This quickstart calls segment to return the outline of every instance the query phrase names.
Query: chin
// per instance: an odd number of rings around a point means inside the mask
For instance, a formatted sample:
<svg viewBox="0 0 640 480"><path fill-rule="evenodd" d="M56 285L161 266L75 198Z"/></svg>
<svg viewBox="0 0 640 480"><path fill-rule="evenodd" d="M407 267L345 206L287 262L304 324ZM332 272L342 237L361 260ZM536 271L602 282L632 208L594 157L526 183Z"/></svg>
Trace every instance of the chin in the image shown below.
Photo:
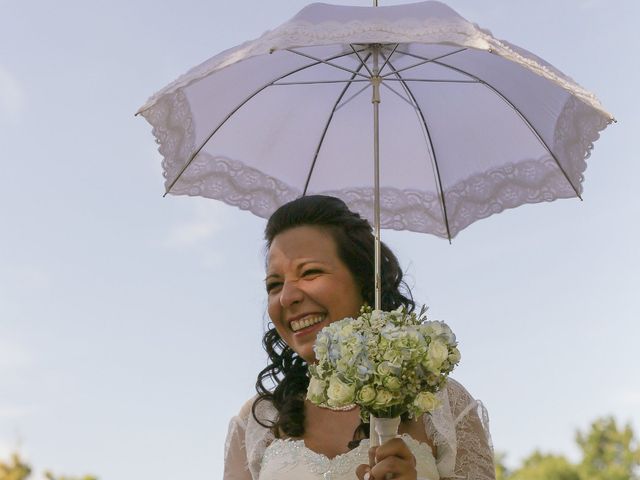
<svg viewBox="0 0 640 480"><path fill-rule="evenodd" d="M304 356L306 357L302 357L305 362L309 365L315 364L316 362L316 361L315 357L308 357Z"/></svg>

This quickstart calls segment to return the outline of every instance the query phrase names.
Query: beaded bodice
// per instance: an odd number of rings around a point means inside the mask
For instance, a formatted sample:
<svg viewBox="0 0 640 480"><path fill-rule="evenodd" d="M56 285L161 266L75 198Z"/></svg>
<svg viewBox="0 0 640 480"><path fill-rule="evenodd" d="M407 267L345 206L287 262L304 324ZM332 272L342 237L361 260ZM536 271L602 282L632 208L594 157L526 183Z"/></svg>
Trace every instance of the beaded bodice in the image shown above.
<svg viewBox="0 0 640 480"><path fill-rule="evenodd" d="M305 446L304 440L276 439L265 450L258 480L356 480L355 470L359 464L368 464L368 453L369 443L368 439L363 440L358 447L344 454L339 455L331 459L310 449ZM421 443L406 434L402 436L416 459L419 479L430 480L439 480L440 476L437 469L435 460L428 445Z"/></svg>
<svg viewBox="0 0 640 480"><path fill-rule="evenodd" d="M355 468L362 463L368 463L368 443L364 440L361 446L343 455L330 459L306 448L303 441L275 439L271 430L256 420L252 413L253 399L245 404L238 415L232 418L225 446L225 459L224 480L355 480ZM425 432L432 441L436 451L436 475L429 475L430 470L418 470L420 475L427 471L425 478L432 479L468 478L475 480L495 480L495 472L488 428L488 418L485 407L475 399L456 381L449 378L446 387L437 394L442 405L432 415L423 417ZM256 416L269 424L278 414L269 402L261 402L255 409ZM424 461L430 464L434 461L432 453L425 454L416 440L410 438L405 440L419 463Z"/></svg>

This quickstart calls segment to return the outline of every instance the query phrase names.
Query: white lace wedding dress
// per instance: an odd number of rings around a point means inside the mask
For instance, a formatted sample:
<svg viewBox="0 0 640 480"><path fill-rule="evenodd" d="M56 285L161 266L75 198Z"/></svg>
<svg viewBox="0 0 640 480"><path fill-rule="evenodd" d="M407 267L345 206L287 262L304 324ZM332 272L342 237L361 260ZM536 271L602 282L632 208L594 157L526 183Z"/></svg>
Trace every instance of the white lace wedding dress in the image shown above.
<svg viewBox="0 0 640 480"><path fill-rule="evenodd" d="M225 449L224 480L356 480L355 469L360 463L368 463L368 440L364 440L358 447L344 454L330 459L307 448L303 440L275 439L271 431L258 424L251 413L252 400L245 404L238 415L231 419ZM435 445L437 454L435 459L429 448L410 437L402 436L416 458L419 480L440 480L458 478L473 480L491 480L495 478L492 449L488 429L488 417L485 407L470 395L458 382L449 379L447 387L438 394L443 405L430 416L425 416L425 430ZM276 413L267 401L258 406L258 417L267 419L274 418Z"/></svg>

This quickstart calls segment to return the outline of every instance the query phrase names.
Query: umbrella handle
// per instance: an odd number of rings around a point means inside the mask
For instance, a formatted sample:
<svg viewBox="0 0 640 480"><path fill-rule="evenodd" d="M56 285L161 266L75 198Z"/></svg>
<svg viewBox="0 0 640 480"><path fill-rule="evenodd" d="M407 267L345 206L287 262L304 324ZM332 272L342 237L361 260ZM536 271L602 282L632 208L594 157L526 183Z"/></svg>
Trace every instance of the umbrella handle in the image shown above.
<svg viewBox="0 0 640 480"><path fill-rule="evenodd" d="M370 443L370 447L375 447L379 446L379 438L375 428L375 424L376 418L374 415L370 414L370 428L369 435Z"/></svg>

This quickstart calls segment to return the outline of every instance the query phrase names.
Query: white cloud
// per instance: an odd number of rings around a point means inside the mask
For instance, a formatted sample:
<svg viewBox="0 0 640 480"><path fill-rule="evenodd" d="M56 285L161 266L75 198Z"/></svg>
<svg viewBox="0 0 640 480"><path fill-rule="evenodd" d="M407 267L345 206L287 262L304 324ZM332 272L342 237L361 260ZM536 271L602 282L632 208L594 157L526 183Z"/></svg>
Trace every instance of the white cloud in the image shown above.
<svg viewBox="0 0 640 480"><path fill-rule="evenodd" d="M175 226L169 231L164 243L167 247L193 247L204 243L212 238L214 234L223 228L225 215L223 207L218 202L207 199L201 199L201 201L194 201L195 209L193 217L189 220L181 223Z"/></svg>
<svg viewBox="0 0 640 480"><path fill-rule="evenodd" d="M34 295L41 295L49 291L53 284L51 276L48 272L41 268L31 265L0 265L0 317L16 316L20 310L19 306L12 314L12 303L19 302L25 297L31 297ZM3 356L2 345L5 340L0 331L0 367L2 367L2 360Z"/></svg>
<svg viewBox="0 0 640 480"><path fill-rule="evenodd" d="M8 71L4 68L0 66L0 122L14 123L18 123L22 118L23 113L25 109L25 96L23 88L16 78Z"/></svg>
<svg viewBox="0 0 640 480"><path fill-rule="evenodd" d="M32 359L26 350L16 345L3 340L4 341L0 341L0 371L5 370L9 370L14 371L19 368L27 367L32 363Z"/></svg>
<svg viewBox="0 0 640 480"><path fill-rule="evenodd" d="M179 223L169 230L163 242L164 247L187 250L200 258L201 264L204 268L209 270L217 268L224 259L223 253L216 247L215 240L228 224L227 213L230 208L219 202L204 198L188 198L193 205L193 214L189 219Z"/></svg>
<svg viewBox="0 0 640 480"><path fill-rule="evenodd" d="M50 274L44 270L34 266L27 265L23 265L16 268L13 273L14 280L22 289L33 290L44 290L49 288L51 284Z"/></svg>
<svg viewBox="0 0 640 480"><path fill-rule="evenodd" d="M596 8L603 7L605 4L604 0L583 0L580 5L583 9L592 9Z"/></svg>
<svg viewBox="0 0 640 480"><path fill-rule="evenodd" d="M619 393L619 400L623 405L628 406L636 406L640 407L640 391L627 390Z"/></svg>
<svg viewBox="0 0 640 480"><path fill-rule="evenodd" d="M21 418L27 416L30 412L30 408L23 406L8 405L4 405L0 404L0 419L12 419Z"/></svg>
<svg viewBox="0 0 640 480"><path fill-rule="evenodd" d="M210 238L216 230L215 225L205 220L195 220L174 227L169 233L166 243L167 246L178 247L185 247L192 246Z"/></svg>

